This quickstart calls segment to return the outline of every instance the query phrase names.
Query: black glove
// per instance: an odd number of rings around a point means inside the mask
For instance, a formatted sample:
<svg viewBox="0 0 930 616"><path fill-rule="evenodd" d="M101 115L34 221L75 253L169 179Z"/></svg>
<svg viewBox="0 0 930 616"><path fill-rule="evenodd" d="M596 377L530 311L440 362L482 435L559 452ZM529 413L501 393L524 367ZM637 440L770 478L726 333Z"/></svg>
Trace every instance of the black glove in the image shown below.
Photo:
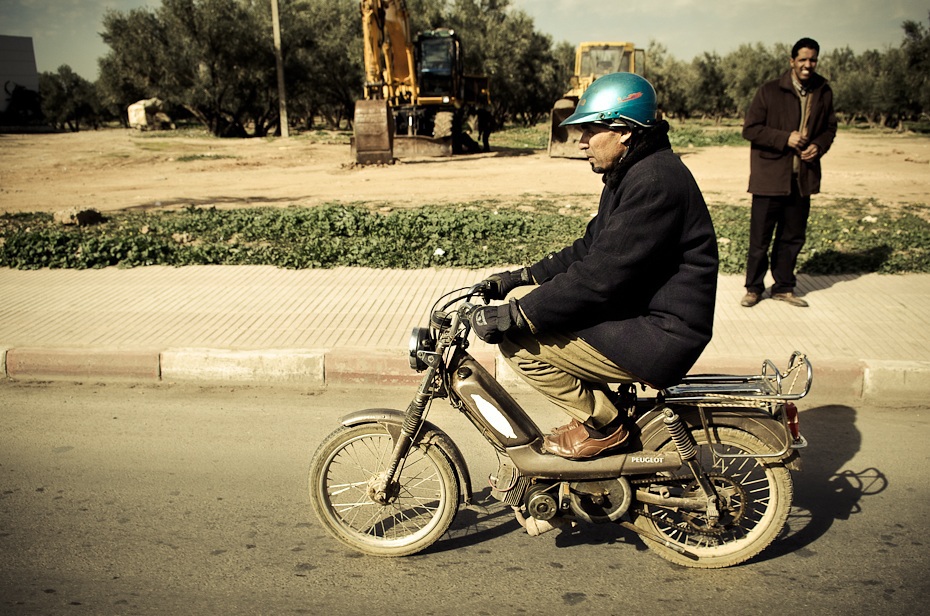
<svg viewBox="0 0 930 616"><path fill-rule="evenodd" d="M487 286L488 290L485 296L487 300L503 300L515 287L533 284L533 279L531 274L529 268L525 267L518 270L493 274L483 281Z"/></svg>
<svg viewBox="0 0 930 616"><path fill-rule="evenodd" d="M484 306L476 308L469 317L469 321L473 330L480 339L491 344L497 344L502 341L504 333L515 328L521 329L526 328L526 322L521 313L517 300L513 299L508 303L492 306Z"/></svg>

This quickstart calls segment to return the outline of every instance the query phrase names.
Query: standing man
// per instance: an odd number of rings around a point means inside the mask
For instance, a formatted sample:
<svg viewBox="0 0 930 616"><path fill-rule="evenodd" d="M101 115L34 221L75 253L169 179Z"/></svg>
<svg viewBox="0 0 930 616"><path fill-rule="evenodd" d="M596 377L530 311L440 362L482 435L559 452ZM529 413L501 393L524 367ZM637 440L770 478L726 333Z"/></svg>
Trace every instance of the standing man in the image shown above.
<svg viewBox="0 0 930 616"><path fill-rule="evenodd" d="M837 122L833 107L833 94L828 82L816 72L820 45L812 38L802 38L792 47L789 70L777 79L765 83L757 92L746 114L742 135L751 142L749 193L753 194L746 278L746 293L740 302L743 307L752 307L761 300L764 289L764 278L769 268L769 246L771 242L771 269L774 280L770 297L798 307L807 307L808 303L793 293L796 285L795 268L799 254L805 242L811 195L820 192L821 159L831 147L836 134Z"/></svg>
<svg viewBox="0 0 930 616"><path fill-rule="evenodd" d="M613 73L597 79L582 96L575 112L561 125L579 125L583 132L580 145L595 173L604 175L598 213L588 224L583 237L529 267L493 275L487 281L491 299L504 299L515 287L533 285L529 292L504 304L479 307L470 318L473 329L481 339L498 345L502 356L520 376L568 414L572 420L545 437L545 452L571 459L583 459L618 450L629 435L607 384L643 382L660 389L676 383L687 373L711 339L718 268L716 236L703 196L691 173L670 148L667 123L656 119L656 94L648 80L631 73Z"/></svg>

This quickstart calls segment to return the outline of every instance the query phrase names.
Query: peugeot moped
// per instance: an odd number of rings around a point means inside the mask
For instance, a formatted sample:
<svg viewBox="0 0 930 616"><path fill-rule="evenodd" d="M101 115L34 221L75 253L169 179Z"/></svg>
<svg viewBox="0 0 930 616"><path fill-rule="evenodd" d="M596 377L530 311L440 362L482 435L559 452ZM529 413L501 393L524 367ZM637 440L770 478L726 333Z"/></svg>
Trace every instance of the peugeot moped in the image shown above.
<svg viewBox="0 0 930 616"><path fill-rule="evenodd" d="M800 470L800 450L808 445L799 429L799 412L794 402L808 394L814 377L811 363L802 352L792 353L784 372L766 359L756 375L711 374L686 376L679 384L648 394L643 384L619 385L614 402L626 418L631 432L626 448L591 459L571 460L544 452L542 431L509 392L469 352L470 316L488 289L481 283L443 295L431 308L429 326L414 328L410 341L410 366L424 375L406 411L378 408L356 411L340 419L340 426L322 441L312 458L309 475L310 503L323 526L341 543L367 555L397 557L420 552L444 536L461 507L474 504L471 477L461 450L447 433L426 419L432 400L445 399L475 426L499 457L498 470L490 476L491 497L512 507L519 522L532 536L563 525L614 523L636 533L658 555L680 565L701 568L721 568L736 565L759 554L776 539L785 524L792 503L792 471Z"/></svg>

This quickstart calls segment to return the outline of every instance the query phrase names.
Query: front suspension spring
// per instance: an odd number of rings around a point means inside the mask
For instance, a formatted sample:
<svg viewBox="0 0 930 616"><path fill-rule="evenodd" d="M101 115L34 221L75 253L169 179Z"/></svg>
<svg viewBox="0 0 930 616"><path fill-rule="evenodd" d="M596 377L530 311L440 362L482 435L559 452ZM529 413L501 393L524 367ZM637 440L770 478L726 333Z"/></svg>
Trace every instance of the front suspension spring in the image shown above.
<svg viewBox="0 0 930 616"><path fill-rule="evenodd" d="M683 460L691 460L695 458L697 454L695 444L681 422L680 417L670 408L664 409L664 423L676 446Z"/></svg>
<svg viewBox="0 0 930 616"><path fill-rule="evenodd" d="M429 395L418 393L413 401L409 404L402 427L402 432L412 438L416 433L420 427L426 406L430 399Z"/></svg>

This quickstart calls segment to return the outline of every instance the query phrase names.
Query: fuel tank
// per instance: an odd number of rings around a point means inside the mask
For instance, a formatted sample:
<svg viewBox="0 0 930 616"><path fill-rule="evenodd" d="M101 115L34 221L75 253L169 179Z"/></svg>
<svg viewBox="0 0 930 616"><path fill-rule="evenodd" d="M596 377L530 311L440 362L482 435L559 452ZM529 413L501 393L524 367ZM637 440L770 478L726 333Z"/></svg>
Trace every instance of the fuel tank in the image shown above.
<svg viewBox="0 0 930 616"><path fill-rule="evenodd" d="M465 351L458 350L451 360L449 369L452 389L456 392L464 405L469 418L490 440L505 448L529 444L542 436L539 429L517 402L481 364Z"/></svg>

